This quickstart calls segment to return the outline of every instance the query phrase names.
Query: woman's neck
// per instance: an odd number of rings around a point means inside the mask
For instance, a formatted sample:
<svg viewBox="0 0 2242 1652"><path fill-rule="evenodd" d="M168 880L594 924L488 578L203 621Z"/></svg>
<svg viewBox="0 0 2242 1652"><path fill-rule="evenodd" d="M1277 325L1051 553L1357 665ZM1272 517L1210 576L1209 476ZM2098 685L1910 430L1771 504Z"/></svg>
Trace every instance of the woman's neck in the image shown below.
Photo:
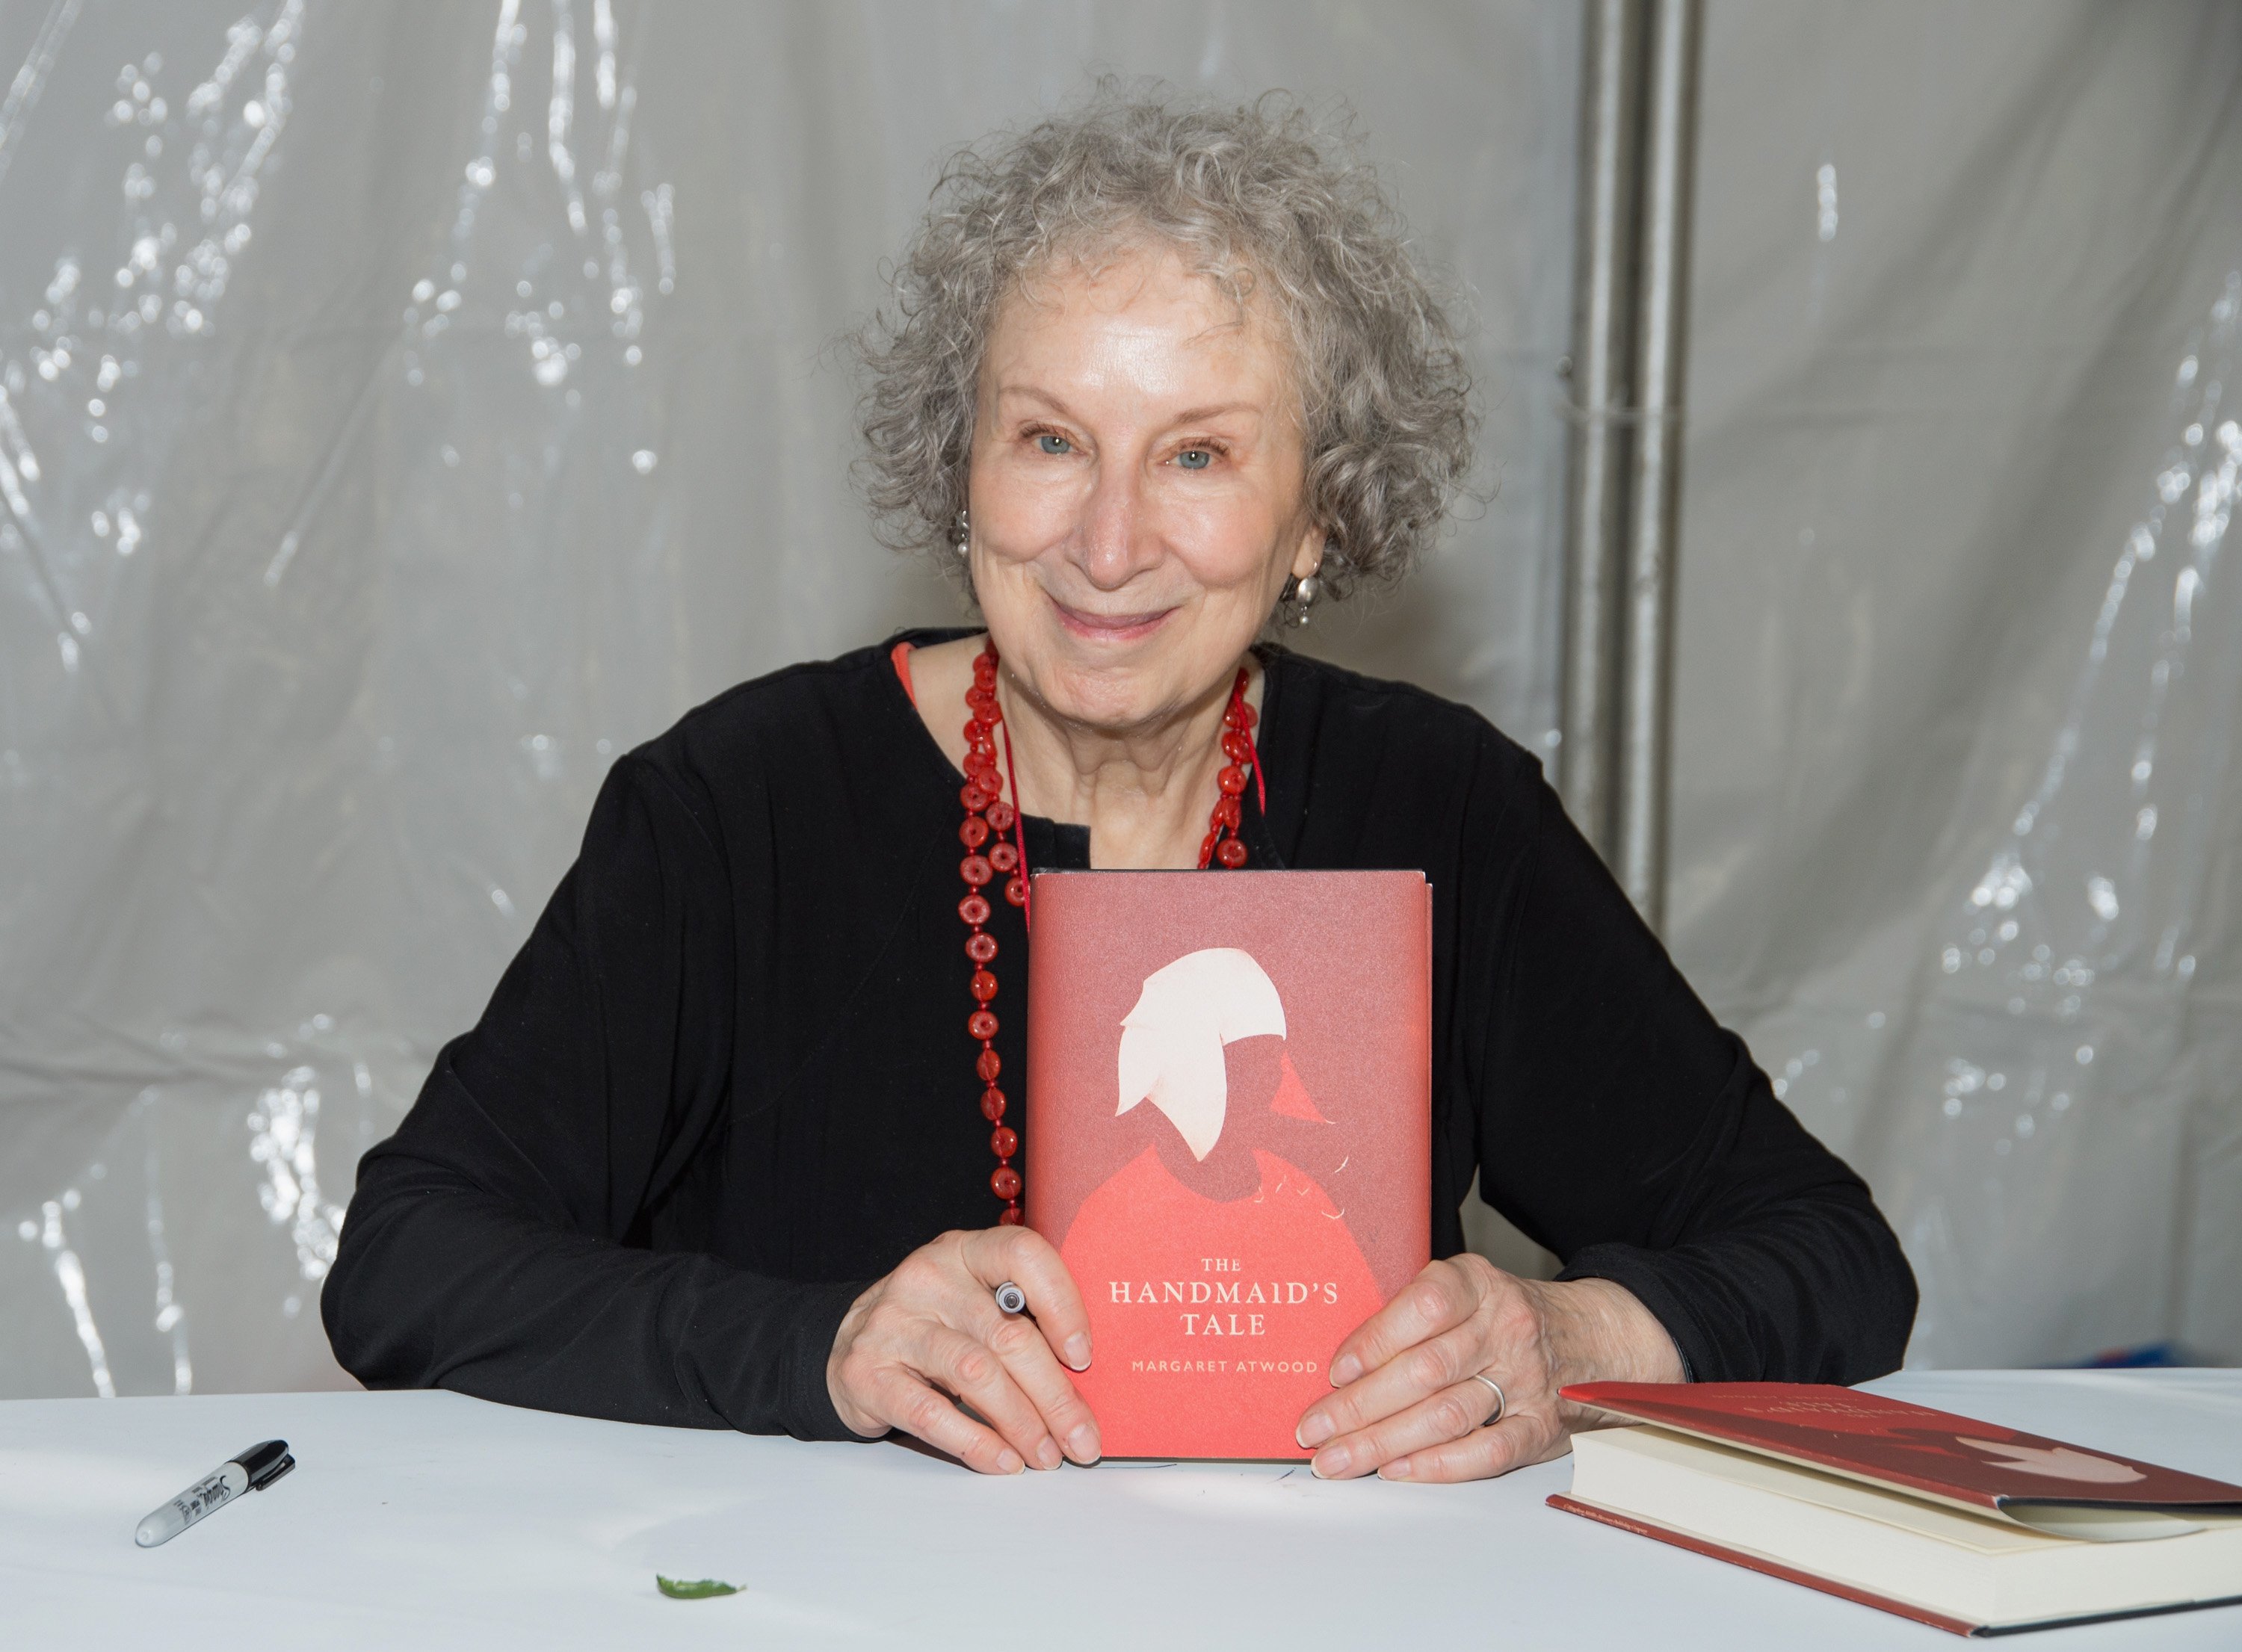
<svg viewBox="0 0 2242 1652"><path fill-rule="evenodd" d="M1060 717L1032 694L1008 666L1000 674L999 692L1019 795L1015 801L1025 813L1090 828L1091 864L1099 868L1187 868L1198 866L1199 850L1218 791L1223 714L1232 685L1228 677L1198 701L1152 724L1118 731L1092 727ZM978 635L916 650L910 659L918 713L954 766L963 762L964 693L985 639ZM1248 656L1248 702L1258 708L1263 686L1259 664Z"/></svg>

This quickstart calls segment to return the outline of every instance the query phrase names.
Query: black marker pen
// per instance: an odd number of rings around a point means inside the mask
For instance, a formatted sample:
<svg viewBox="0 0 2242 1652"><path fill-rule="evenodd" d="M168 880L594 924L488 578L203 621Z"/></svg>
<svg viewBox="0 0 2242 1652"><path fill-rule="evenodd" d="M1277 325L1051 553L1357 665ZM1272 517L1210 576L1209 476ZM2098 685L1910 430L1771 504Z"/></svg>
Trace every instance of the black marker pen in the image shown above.
<svg viewBox="0 0 2242 1652"><path fill-rule="evenodd" d="M136 1544L145 1548L160 1545L248 1489L261 1490L296 1466L285 1441L271 1440L248 1448L145 1517L136 1530Z"/></svg>

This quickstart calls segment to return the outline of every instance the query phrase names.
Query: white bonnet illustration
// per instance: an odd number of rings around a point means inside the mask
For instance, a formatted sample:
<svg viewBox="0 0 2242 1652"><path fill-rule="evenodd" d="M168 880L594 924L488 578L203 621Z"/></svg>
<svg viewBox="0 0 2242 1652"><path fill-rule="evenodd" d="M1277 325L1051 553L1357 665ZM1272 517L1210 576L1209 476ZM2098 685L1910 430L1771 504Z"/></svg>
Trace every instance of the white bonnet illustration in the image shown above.
<svg viewBox="0 0 2242 1652"><path fill-rule="evenodd" d="M1118 1117L1147 1099L1171 1120L1196 1159L1203 1161L1218 1141L1227 1113L1227 1084L1223 1047L1243 1038L1286 1034L1283 1007L1272 982L1252 955L1237 948L1201 949L1178 958L1145 978L1140 997L1124 1019L1118 1060Z"/></svg>
<svg viewBox="0 0 2242 1652"><path fill-rule="evenodd" d="M2090 1455L2064 1445L2041 1447L2016 1443L2003 1443L1957 1436L1958 1443L1986 1455L1996 1467L2031 1475L2088 1483L2122 1484L2144 1480L2143 1471L2126 1464Z"/></svg>

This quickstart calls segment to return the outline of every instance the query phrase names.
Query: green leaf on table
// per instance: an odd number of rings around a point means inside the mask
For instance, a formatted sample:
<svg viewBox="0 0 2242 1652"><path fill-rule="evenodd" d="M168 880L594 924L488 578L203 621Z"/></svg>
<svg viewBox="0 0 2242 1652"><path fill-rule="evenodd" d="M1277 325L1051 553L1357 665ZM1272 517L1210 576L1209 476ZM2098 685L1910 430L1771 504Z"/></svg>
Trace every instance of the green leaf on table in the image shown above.
<svg viewBox="0 0 2242 1652"><path fill-rule="evenodd" d="M728 1595L742 1592L739 1587L714 1579L690 1581L675 1580L657 1574L656 1580L661 1594L674 1599L703 1599Z"/></svg>

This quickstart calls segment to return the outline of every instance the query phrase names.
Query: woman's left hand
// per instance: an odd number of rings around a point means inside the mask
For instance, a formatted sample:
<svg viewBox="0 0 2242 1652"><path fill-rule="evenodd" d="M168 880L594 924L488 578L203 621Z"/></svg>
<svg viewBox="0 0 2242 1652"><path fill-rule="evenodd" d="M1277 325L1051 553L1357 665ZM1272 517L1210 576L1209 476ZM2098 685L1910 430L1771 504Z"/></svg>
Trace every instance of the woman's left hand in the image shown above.
<svg viewBox="0 0 2242 1652"><path fill-rule="evenodd" d="M1487 1477L1563 1455L1571 1431L1592 1414L1558 1397L1562 1386L1589 1381L1680 1381L1684 1374L1680 1354L1664 1328L1632 1294L1607 1280L1541 1282L1507 1274L1477 1254L1431 1262L1413 1281L1339 1345L1329 1373L1336 1392L1305 1411L1296 1435L1303 1447L1318 1449L1311 1467L1320 1478L1355 1477L1375 1471L1393 1481L1453 1481ZM1480 1374L1500 1387L1503 1401L1498 1421L1496 1395Z"/></svg>

